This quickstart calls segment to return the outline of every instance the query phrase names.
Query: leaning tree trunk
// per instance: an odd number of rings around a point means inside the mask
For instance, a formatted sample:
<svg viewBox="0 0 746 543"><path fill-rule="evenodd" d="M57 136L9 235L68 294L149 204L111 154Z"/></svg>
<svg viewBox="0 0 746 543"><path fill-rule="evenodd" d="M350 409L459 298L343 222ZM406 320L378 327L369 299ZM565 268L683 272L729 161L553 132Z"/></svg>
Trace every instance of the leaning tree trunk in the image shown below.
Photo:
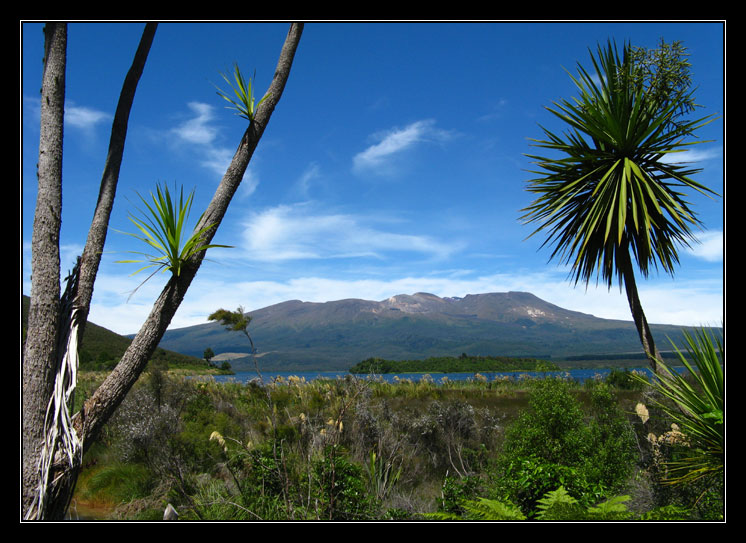
<svg viewBox="0 0 746 543"><path fill-rule="evenodd" d="M60 271L59 240L62 200L62 164L66 61L67 28L65 24L46 24L45 29L45 52L41 96L41 113L39 159L37 168L38 190L32 240L32 281L26 340L22 362L22 445L23 449L22 472L22 505L25 514L37 495L39 460L43 449L45 420L48 405L53 393L58 357L58 330L60 307Z"/></svg>
<svg viewBox="0 0 746 543"><path fill-rule="evenodd" d="M157 27L157 23L147 23L144 30L132 64L124 81L112 126L108 151L100 186L99 195L83 253L81 257L79 283L75 305L81 312L81 328L79 334L79 343L83 335L93 293L93 289L106 239L109 221L115 197L124 150L129 117L138 83L143 71Z"/></svg>
<svg viewBox="0 0 746 543"><path fill-rule="evenodd" d="M149 316L115 368L89 399L85 401L79 413L74 416L72 421L75 432L83 444L83 451L87 450L95 439L103 426L121 402L144 369L184 297L204 258L204 251L192 258L182 270L180 275L171 277L153 307ZM242 180L254 151L284 90L303 28L303 24L292 24L283 46L273 80L267 92L267 97L260 105L253 120L245 132L231 163L195 231L202 229L206 225L213 225L201 238L204 243L210 242L223 218L232 199ZM77 471L77 467L62 463L57 466L63 473L60 479L62 485L74 484L78 473L64 474L65 470ZM53 495L66 495L64 489L54 489Z"/></svg>
<svg viewBox="0 0 746 543"><path fill-rule="evenodd" d="M625 240L622 247L617 252L617 262L622 275L628 301L634 322L643 348L653 372L657 374L657 361L660 360L660 353L656 347L654 339L646 318L640 301L631 260L629 253L629 243Z"/></svg>

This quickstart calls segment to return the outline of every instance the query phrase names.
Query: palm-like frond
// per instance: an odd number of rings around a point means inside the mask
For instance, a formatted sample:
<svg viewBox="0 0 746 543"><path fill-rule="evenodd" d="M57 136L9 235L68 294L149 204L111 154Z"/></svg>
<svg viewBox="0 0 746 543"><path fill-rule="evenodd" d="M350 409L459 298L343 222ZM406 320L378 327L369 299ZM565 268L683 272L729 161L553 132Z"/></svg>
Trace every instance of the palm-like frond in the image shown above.
<svg viewBox="0 0 746 543"><path fill-rule="evenodd" d="M587 282L597 272L610 287L615 273L619 273L620 251L632 251L643 274L647 275L652 265L672 274L678 261L677 246L686 245L693 239L691 227L700 224L678 187L694 189L706 194L713 192L690 177L701 170L669 162L670 155L696 143L684 141L697 129L711 121L711 117L689 121L672 123L673 116L680 107L679 101L664 104L649 96L636 80L626 46L623 59L619 57L615 47L609 44L606 49L598 49L597 58L591 55L595 76L579 66L579 77L572 77L580 91L579 98L562 101L547 109L571 128L566 134L558 135L543 127L545 139L533 140L534 146L559 152L558 159L530 154L542 170L531 172L540 176L528 182L528 190L540 196L524 211L522 218L527 223L535 222L540 224L531 235L546 229L549 234L544 244L555 244L551 258L559 257L571 266L576 283L581 280Z"/></svg>
<svg viewBox="0 0 746 543"><path fill-rule="evenodd" d="M269 95L265 95L256 105L253 90L252 77L247 81L243 76L237 64L234 64L233 82L224 74L221 75L233 92L233 96L224 92L218 88L218 94L232 105L228 107L236 110L238 115L252 122L255 116L256 110Z"/></svg>
<svg viewBox="0 0 746 543"><path fill-rule="evenodd" d="M157 185L156 194L151 193L151 203L138 194L148 212L140 210L140 218L130 214L129 218L139 230L140 234L125 233L143 242L153 250L155 254L135 251L130 251L131 253L143 255L145 259L135 260L121 260L117 263L147 263L130 275L134 275L147 268L156 267L155 273L170 270L174 275L179 276L186 261L194 255L210 248L231 246L215 244L206 244L201 241L202 235L214 225L208 225L194 232L188 238L185 230L186 224L193 202L194 190L185 199L183 189L180 190L178 205L176 205L167 186Z"/></svg>

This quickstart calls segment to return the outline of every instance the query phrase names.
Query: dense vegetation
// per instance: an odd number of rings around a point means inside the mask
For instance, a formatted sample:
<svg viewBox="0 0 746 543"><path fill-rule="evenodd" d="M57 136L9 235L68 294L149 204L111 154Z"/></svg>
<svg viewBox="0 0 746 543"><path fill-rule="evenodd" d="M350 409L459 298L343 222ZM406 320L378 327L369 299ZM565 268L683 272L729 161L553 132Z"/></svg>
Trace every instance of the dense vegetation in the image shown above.
<svg viewBox="0 0 746 543"><path fill-rule="evenodd" d="M189 379L151 370L142 376L86 457L71 511L73 518L84 504L103 506L109 518L160 519L168 502L174 506L182 519L223 520L353 520L509 518L518 519L723 519L723 477L710 477L682 486L666 485L667 460L686 455L686 447L677 436L665 411L654 406L651 387L634 385L622 371L612 381L590 380L582 384L558 378L511 380L478 378L457 382L444 377L387 383L379 379L344 378L306 382L300 378L277 379L269 383L217 383L209 378ZM80 384L79 402L95 384L86 379ZM648 405L644 418L634 407Z"/></svg>
<svg viewBox="0 0 746 543"><path fill-rule="evenodd" d="M431 373L476 372L536 371L550 371L559 369L558 365L545 361L532 358L522 358L491 356L470 356L464 353L458 357L431 357L424 360L412 360L396 361L377 358L369 358L353 366L348 371L353 374L376 374L426 372Z"/></svg>

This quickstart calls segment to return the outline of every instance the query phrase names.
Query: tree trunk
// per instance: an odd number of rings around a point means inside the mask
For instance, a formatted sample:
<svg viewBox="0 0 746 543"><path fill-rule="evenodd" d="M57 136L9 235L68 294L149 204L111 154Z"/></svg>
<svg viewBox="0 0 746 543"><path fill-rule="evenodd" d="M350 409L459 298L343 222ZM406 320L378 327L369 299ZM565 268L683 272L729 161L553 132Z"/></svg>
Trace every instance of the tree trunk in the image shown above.
<svg viewBox="0 0 746 543"><path fill-rule="evenodd" d="M98 199L85 247L81 259L78 292L74 306L81 311L81 328L79 332L79 343L82 339L89 311L95 282L106 239L109 221L116 193L128 125L128 121L137 86L144 69L145 64L157 27L157 23L147 23L131 67L124 81L112 126L109 147L102 177Z"/></svg>
<svg viewBox="0 0 746 543"><path fill-rule="evenodd" d="M22 362L22 444L23 448L22 469L22 504L24 514L33 502L37 490L39 458L41 454L47 406L52 395L58 360L58 327L60 308L60 272L59 239L61 220L62 194L63 119L64 115L67 25L50 23L45 26L45 51L41 98L41 113L39 159L37 168L38 190L32 239L32 281L26 340Z"/></svg>
<svg viewBox="0 0 746 543"><path fill-rule="evenodd" d="M56 338L29 330L28 337L32 339L25 354L24 370L32 376L24 382L24 428L29 430L24 432L24 491L23 502L24 512L28 512L33 498L37 499L35 516L56 517L64 514L74 486L59 485L60 490L66 487L67 496L60 494L41 503L39 484L41 470L39 466L40 452L49 427L45 429L44 424L52 391L59 373L59 362L67 351L66 318L74 318L78 326L77 341L73 347L76 351L82 338L92 296L93 288L103 248L116 189L126 136L128 120L138 81L142 73L157 25L149 22L146 26L132 65L124 82L116 112L99 196L88 238L75 281L75 298L66 316L59 306L59 289L55 292L50 286L59 286L59 224L55 236L41 235L50 247L34 247L34 254L38 257L32 263L33 269L40 268L39 259L48 260L48 268L55 271L56 277L44 281L44 286L36 291L32 290L31 305L39 304L40 297L46 295L57 300L55 309L51 309L42 319L43 324L53 325ZM63 116L59 115L54 122L61 135L57 138L44 131L40 134L40 153L43 157L51 155L45 148L59 138L58 161L61 165ZM47 223L44 213L45 208L53 209L58 224L61 211L61 199L55 196L60 205L51 207L45 203L37 210L36 219ZM44 344L49 360L41 360L31 348L40 342ZM64 78L54 77L59 88L61 104L60 111L64 111ZM58 62L48 52L47 57L52 66L47 68L50 74L55 70L60 71ZM53 52L56 47L64 49L65 43L60 42L56 45L50 41L46 48ZM33 377L46 383L44 391L32 384ZM40 159L40 179L51 177L44 174L44 162ZM31 285L42 284L38 280L40 274L34 273ZM50 447L56 456L59 436ZM48 39L56 27L49 24ZM34 235L41 234L42 229L35 226ZM42 109L50 102L43 96ZM40 182L39 195L45 193ZM59 178L61 191L61 173L53 176ZM51 511L46 508L60 509L57 513ZM50 257L57 254L54 263ZM61 455L60 461L69 461ZM43 126L51 124L42 120ZM64 55L62 68L64 77Z"/></svg>
<svg viewBox="0 0 746 543"><path fill-rule="evenodd" d="M626 238L617 253L617 260L620 271L621 270L626 293L633 318L642 346L654 373L657 373L657 361L660 360L660 354L655 345L654 339L646 318L640 301L631 260L629 254L629 244Z"/></svg>
<svg viewBox="0 0 746 543"><path fill-rule="evenodd" d="M103 426L124 398L145 367L150 357L157 347L197 272L204 257L204 251L196 255L187 263L179 276L172 276L154 305L149 316L115 368L73 418L73 427L83 443L83 451L87 450L98 435ZM254 120L246 130L230 165L196 229L201 229L205 225L213 225L201 238L206 244L212 239L243 177L253 153L284 90L303 28L303 24L292 24L282 49L274 77L268 91L268 96L257 110ZM53 496L64 496L70 493L69 486L75 484L77 473L66 473L60 480L60 484L69 488L55 488L49 493ZM76 466L69 468L60 464L60 469L78 470Z"/></svg>

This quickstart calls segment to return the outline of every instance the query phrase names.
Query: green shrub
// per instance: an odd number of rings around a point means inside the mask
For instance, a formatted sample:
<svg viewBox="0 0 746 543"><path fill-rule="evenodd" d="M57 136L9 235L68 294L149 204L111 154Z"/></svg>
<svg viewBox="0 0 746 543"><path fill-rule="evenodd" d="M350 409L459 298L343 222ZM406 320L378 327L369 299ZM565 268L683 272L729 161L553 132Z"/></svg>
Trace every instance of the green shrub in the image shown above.
<svg viewBox="0 0 746 543"><path fill-rule="evenodd" d="M324 451L323 457L315 462L315 467L314 471L319 500L319 518L323 520L362 520L376 518L376 512L375 502L368 494L362 468L348 459L341 448L337 446L327 446Z"/></svg>
<svg viewBox="0 0 746 543"><path fill-rule="evenodd" d="M582 466L582 470L587 480L597 482L602 486L613 491L618 490L620 485L631 475L636 459L634 431L627 418L620 408L611 388L603 383L599 383L591 392L590 421L587 428L590 449Z"/></svg>
<svg viewBox="0 0 746 543"><path fill-rule="evenodd" d="M623 370L613 369L604 380L607 385L624 390L641 390L644 386L639 380L635 378L633 373L627 368Z"/></svg>
<svg viewBox="0 0 746 543"><path fill-rule="evenodd" d="M580 404L572 394L569 383L562 380L548 378L534 381L530 393L529 410L521 414L518 418L506 431L504 447L504 455L515 458L525 458L533 456L554 464L577 465L589 452L590 445Z"/></svg>
<svg viewBox="0 0 746 543"><path fill-rule="evenodd" d="M458 515L465 513L465 505L475 498L480 490L480 481L478 477L460 477L446 476L443 483L441 493L439 500L439 511L444 513Z"/></svg>
<svg viewBox="0 0 746 543"><path fill-rule="evenodd" d="M542 379L532 386L528 410L522 414L507 429L503 449L496 463L497 467L496 495L517 504L527 516L535 515L539 501L546 493L562 487L584 507L597 502L607 493L618 489L628 476L634 464L634 434L608 386L600 382L592 388L589 412L584 414L579 400L573 395L570 383L557 379Z"/></svg>

